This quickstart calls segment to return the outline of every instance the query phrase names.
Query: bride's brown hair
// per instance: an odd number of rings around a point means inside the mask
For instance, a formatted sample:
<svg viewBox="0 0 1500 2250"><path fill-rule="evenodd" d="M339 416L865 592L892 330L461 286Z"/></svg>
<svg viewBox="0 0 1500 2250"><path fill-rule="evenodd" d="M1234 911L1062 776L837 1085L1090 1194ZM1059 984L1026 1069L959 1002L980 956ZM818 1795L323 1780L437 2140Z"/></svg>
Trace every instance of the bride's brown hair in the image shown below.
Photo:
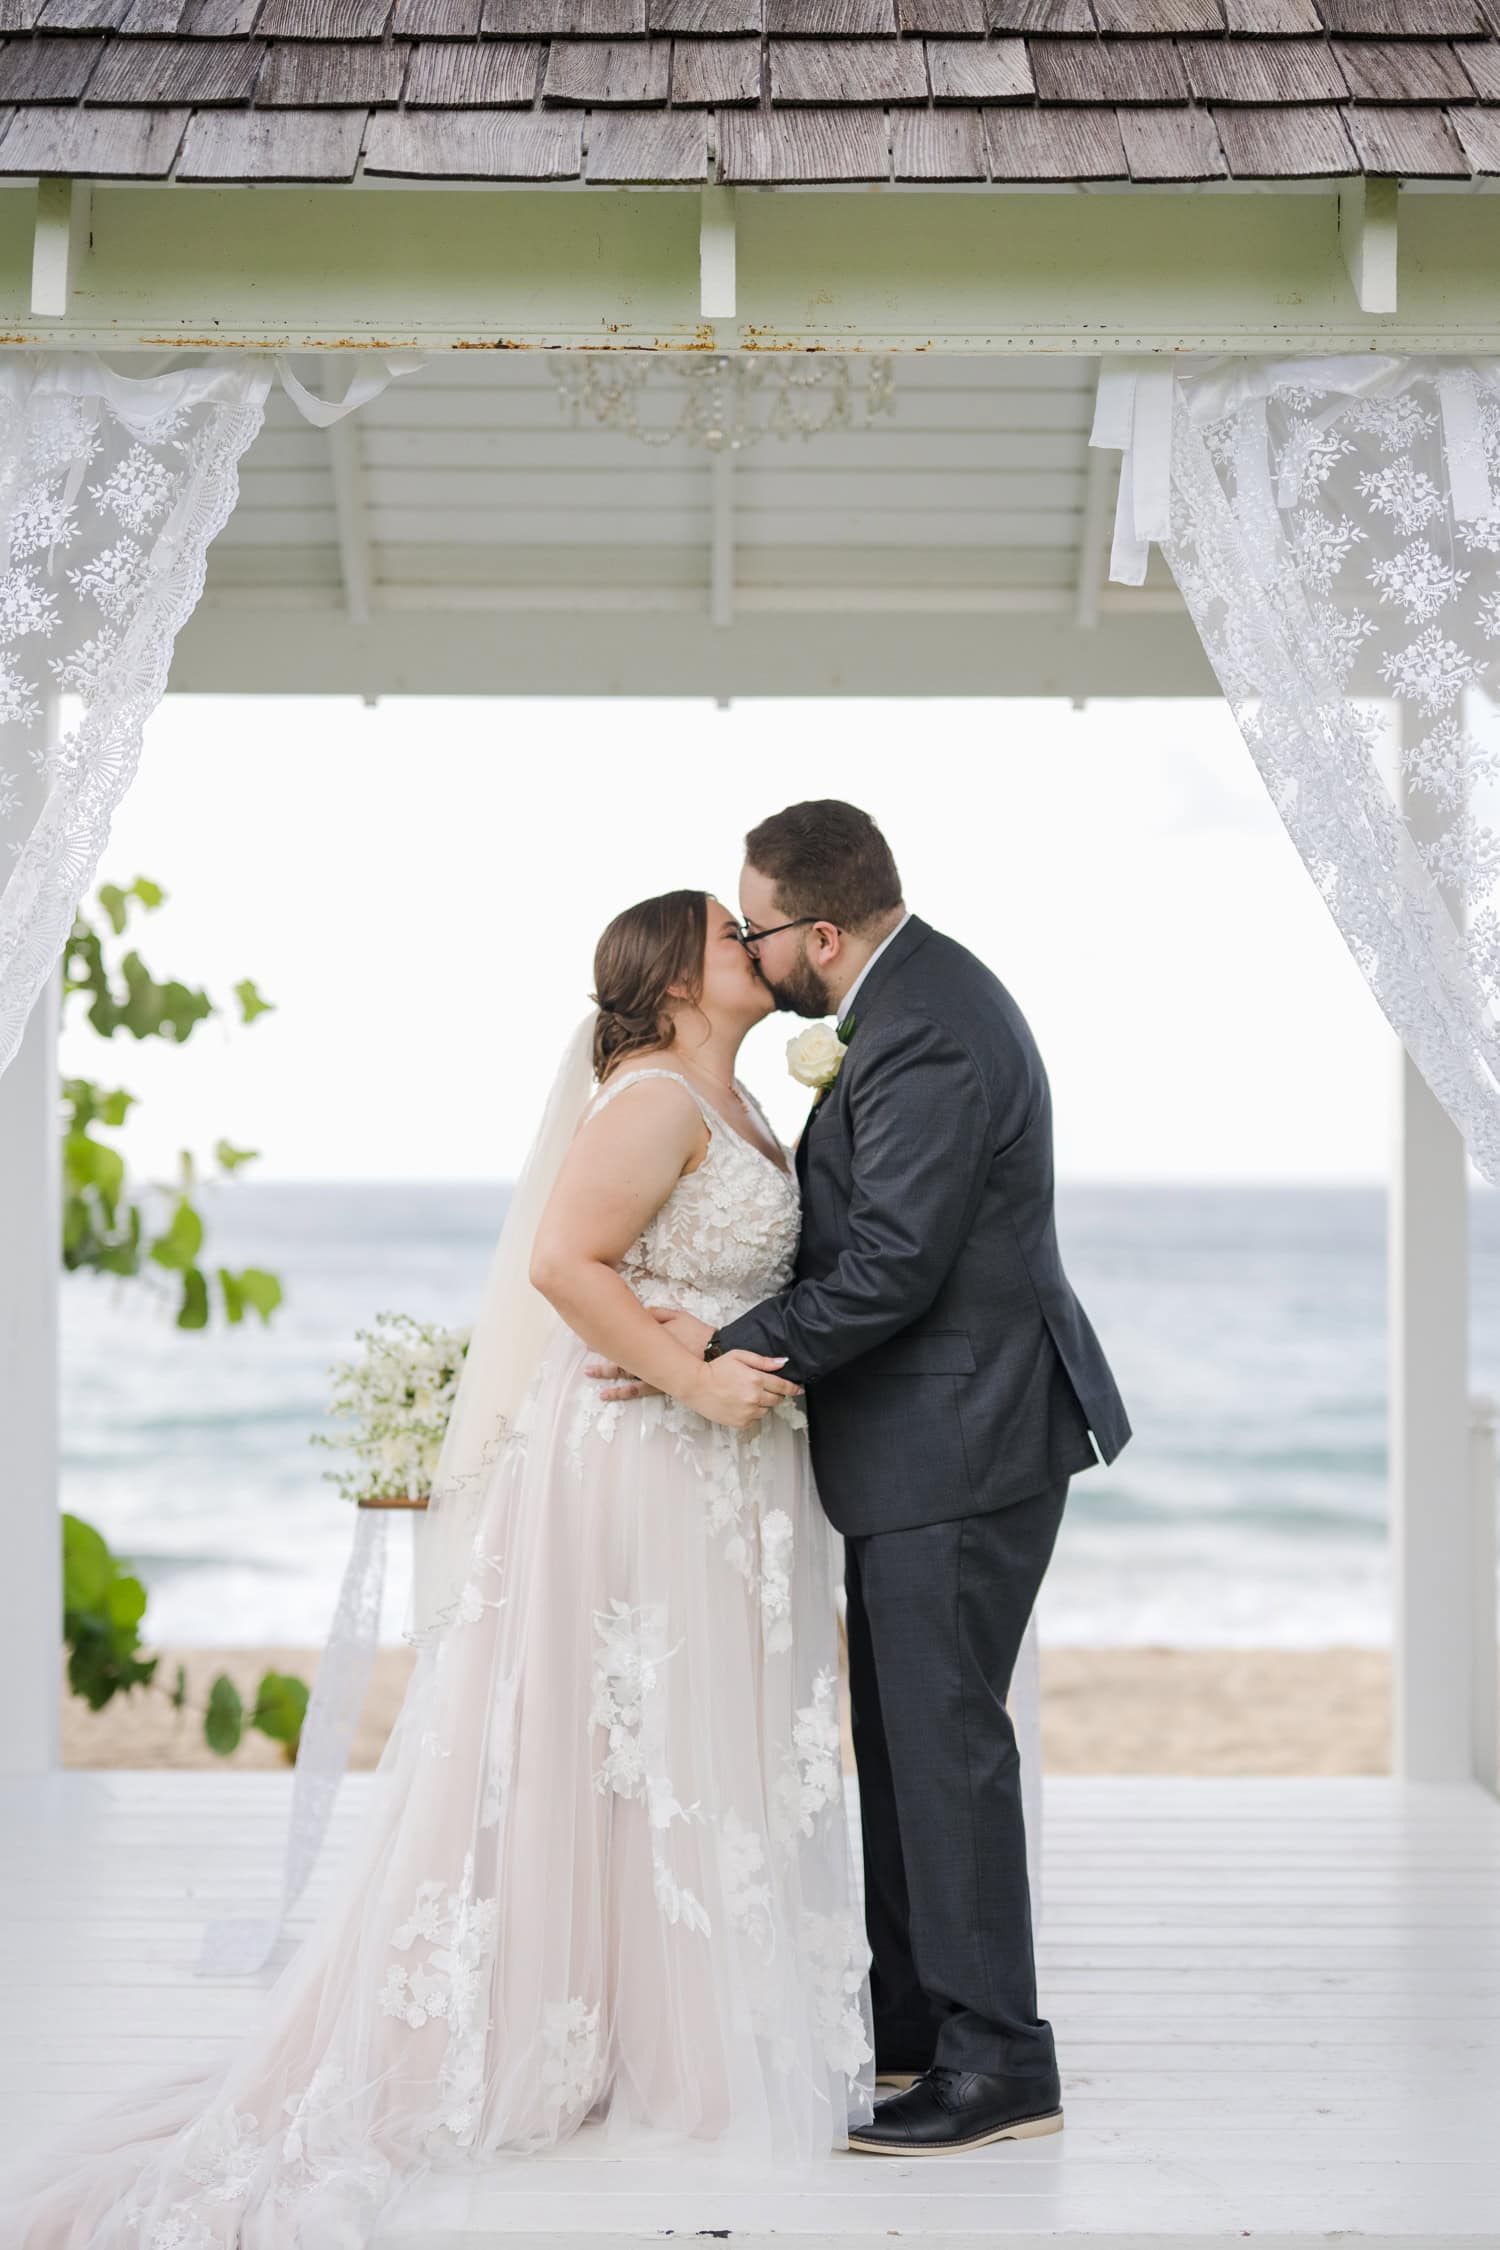
<svg viewBox="0 0 1500 2250"><path fill-rule="evenodd" d="M697 890L678 890L640 902L615 917L599 940L594 959L594 999L598 1011L593 1044L594 1073L601 1082L632 1053L671 1047L676 1034L670 994L675 985L693 1002L700 998L707 933L707 893Z"/></svg>

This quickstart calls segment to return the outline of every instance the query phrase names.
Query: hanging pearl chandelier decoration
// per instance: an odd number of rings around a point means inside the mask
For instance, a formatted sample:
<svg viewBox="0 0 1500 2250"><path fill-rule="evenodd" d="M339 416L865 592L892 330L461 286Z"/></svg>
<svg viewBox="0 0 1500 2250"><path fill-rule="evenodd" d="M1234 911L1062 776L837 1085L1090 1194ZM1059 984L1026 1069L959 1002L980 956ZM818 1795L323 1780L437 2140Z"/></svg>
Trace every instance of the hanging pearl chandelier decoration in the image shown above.
<svg viewBox="0 0 1500 2250"><path fill-rule="evenodd" d="M631 358L605 354L569 353L552 360L562 406L577 427L585 416L650 446L663 447L678 442L716 452L742 453L771 435L783 440L868 425L895 408L893 361L890 356L792 355L718 354ZM864 383L855 383L855 367L864 369Z"/></svg>

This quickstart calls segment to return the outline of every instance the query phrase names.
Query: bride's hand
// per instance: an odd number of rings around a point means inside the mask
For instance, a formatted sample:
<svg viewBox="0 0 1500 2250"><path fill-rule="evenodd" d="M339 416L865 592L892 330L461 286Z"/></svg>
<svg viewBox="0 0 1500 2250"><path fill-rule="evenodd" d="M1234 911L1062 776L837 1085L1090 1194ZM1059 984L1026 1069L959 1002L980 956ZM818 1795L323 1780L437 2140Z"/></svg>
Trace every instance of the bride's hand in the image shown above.
<svg viewBox="0 0 1500 2250"><path fill-rule="evenodd" d="M736 1349L703 1366L684 1402L708 1419L731 1428L745 1429L754 1426L783 1399L801 1397L801 1388L776 1372L787 1364L785 1358L770 1358Z"/></svg>

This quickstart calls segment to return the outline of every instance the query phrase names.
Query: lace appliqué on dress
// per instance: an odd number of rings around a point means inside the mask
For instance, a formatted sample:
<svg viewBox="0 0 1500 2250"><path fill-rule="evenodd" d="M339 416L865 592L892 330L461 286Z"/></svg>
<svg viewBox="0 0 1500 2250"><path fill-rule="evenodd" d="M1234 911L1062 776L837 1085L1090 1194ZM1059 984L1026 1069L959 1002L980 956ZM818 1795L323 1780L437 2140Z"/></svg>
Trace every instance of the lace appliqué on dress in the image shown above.
<svg viewBox="0 0 1500 2250"><path fill-rule="evenodd" d="M696 1818L698 1807L684 1808L678 1801L666 1764L665 1668L677 1649L667 1647L664 1607L655 1603L636 1610L617 1600L608 1615L595 1614L597 1648L589 1723L606 1734L606 1752L595 1770L595 1787L602 1793L644 1800L650 1829L654 1892L658 1906L668 1922L705 1935L711 1934L710 1918L699 1897L679 1880L670 1864L663 1835L674 1823Z"/></svg>
<svg viewBox="0 0 1500 2250"><path fill-rule="evenodd" d="M489 2026L487 1995L497 1936L497 1901L475 1899L473 1854L466 1856L460 1887L445 1894L441 1880L423 1881L410 1918L392 1933L392 1948L404 1954L421 1940L427 1945L426 1960L413 1968L393 1961L378 1995L383 2011L417 2030L434 2020L447 2021L450 2036L439 2072L440 2106L434 2124L459 2145L471 2144L477 2126L485 2041Z"/></svg>
<svg viewBox="0 0 1500 2250"><path fill-rule="evenodd" d="M760 1531L760 1608L763 1646L768 1654L785 1653L792 1646L791 1595L791 1568L794 1536L791 1517L779 1507L762 1516Z"/></svg>
<svg viewBox="0 0 1500 2250"><path fill-rule="evenodd" d="M774 1949L775 1934L772 1913L772 1889L766 1873L765 1851L758 1831L731 1809L724 1814L719 1830L719 1869L721 1889L731 1927L753 1945L763 1958L769 1959Z"/></svg>
<svg viewBox="0 0 1500 2250"><path fill-rule="evenodd" d="M543 2018L544 2058L540 2074L546 2110L554 2126L584 2113L593 2101L599 2082L599 2005L589 2007L583 1998L577 1997L547 2005Z"/></svg>
<svg viewBox="0 0 1500 2250"><path fill-rule="evenodd" d="M607 1748L594 1773L597 1790L633 1798L670 1788L658 1767L653 1773L652 1751L659 1749L662 1733L659 1713L651 1709L660 1690L663 1670L674 1651L666 1646L665 1610L658 1604L635 1610L616 1600L608 1615L596 1614L594 1621L597 1650L592 1682L591 1724L605 1733Z"/></svg>
<svg viewBox="0 0 1500 2250"><path fill-rule="evenodd" d="M804 1912L799 1931L799 1954L813 1994L817 2027L829 2068L852 2078L872 2056L859 1998L871 1958L863 1930L851 1912L824 1914Z"/></svg>
<svg viewBox="0 0 1500 2250"><path fill-rule="evenodd" d="M842 1805L842 1749L838 1715L836 1674L824 1669L814 1679L812 1701L798 1708L792 1728L792 1748L776 1794L783 1837L813 1836L820 1813Z"/></svg>

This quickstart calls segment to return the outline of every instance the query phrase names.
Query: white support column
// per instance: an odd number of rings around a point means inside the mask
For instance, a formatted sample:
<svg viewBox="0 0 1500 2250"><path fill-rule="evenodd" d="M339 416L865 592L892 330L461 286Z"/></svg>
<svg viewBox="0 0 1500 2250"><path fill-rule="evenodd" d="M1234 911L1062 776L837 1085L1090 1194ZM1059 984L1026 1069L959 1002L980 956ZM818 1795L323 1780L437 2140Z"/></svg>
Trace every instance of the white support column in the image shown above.
<svg viewBox="0 0 1500 2250"><path fill-rule="evenodd" d="M1470 1448L1471 1552L1471 1657L1474 1778L1492 1794L1500 1790L1500 1638L1497 1634L1497 1494L1496 1401L1479 1395L1471 1401Z"/></svg>
<svg viewBox="0 0 1500 2250"><path fill-rule="evenodd" d="M1436 1782L1469 1781L1475 1768L1469 1372L1468 1165L1463 1140L1403 1049L1397 1059L1396 1135L1389 1204L1390 1434L1390 1517L1393 1605L1393 1772L1403 1779ZM1419 715L1402 706L1402 729L1420 729ZM1427 801L1416 795L1407 808L1416 826Z"/></svg>
<svg viewBox="0 0 1500 2250"><path fill-rule="evenodd" d="M55 976L30 1017L21 1047L0 1080L0 1364L0 1521L4 1538L5 1623L0 1635L0 1773L34 1773L57 1765L60 1755L59 1337L58 1027L60 983ZM42 776L23 758L13 761L21 803L12 818L0 819L0 841L9 845L35 817L42 796ZM56 725L57 701L52 698L48 718Z"/></svg>

